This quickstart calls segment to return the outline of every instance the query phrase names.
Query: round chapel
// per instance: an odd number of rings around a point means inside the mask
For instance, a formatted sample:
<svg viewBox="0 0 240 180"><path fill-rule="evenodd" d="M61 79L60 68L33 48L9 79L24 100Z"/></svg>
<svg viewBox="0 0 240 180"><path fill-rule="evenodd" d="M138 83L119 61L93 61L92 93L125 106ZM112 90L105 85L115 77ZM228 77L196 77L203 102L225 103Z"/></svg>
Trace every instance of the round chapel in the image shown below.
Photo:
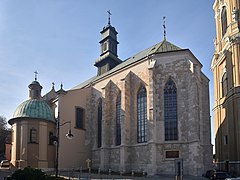
<svg viewBox="0 0 240 180"><path fill-rule="evenodd" d="M52 138L55 132L55 120L54 116L53 111L49 105L45 102L41 96L41 91L42 87L36 78L29 86L29 99L20 104L15 111L12 118L9 121L9 123L12 127L12 142L11 163L14 167L21 168L28 166L42 168L50 168L54 167L55 152L55 148Z"/></svg>

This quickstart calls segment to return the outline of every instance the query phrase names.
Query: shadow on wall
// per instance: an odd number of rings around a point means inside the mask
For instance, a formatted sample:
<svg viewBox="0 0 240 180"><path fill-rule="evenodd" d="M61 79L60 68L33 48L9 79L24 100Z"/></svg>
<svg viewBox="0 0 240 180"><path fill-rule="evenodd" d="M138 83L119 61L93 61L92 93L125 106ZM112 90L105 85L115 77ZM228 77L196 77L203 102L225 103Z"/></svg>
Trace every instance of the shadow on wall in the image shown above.
<svg viewBox="0 0 240 180"><path fill-rule="evenodd" d="M216 160L215 164L216 168L224 171L228 171L232 173L240 175L240 169L239 148L239 142L237 142L239 137L238 138L239 134L238 132L239 130L239 126L237 121L239 120L238 113L239 110L237 109L239 102L240 104L239 98L236 98L236 96L239 96L240 88L240 87L236 87L231 89L226 96L221 109L219 109L218 114L220 116L224 116L224 118L217 131L215 139L216 149Z"/></svg>
<svg viewBox="0 0 240 180"><path fill-rule="evenodd" d="M106 170L110 168L113 170L119 170L124 163L125 169L138 169L142 168L146 169L146 166L151 162L144 160L147 158L142 158L141 153L145 156L151 151L142 146L142 150L136 150L137 147L127 148L119 146L123 143L127 145L137 144L139 140L145 141L145 139L138 139L137 134L138 134L137 107L138 109L137 103L138 95L141 88L145 89L146 97L141 97L143 101L146 98L146 104L141 104L146 106L146 114L147 112L147 100L148 90L145 83L134 73L130 72L124 79L122 82L116 83L110 80L104 88L102 88L102 92L93 88L93 92L96 96L93 106L95 107L92 113L94 117L92 123L94 127L91 127L94 138L92 156L92 162L93 168L100 168ZM144 125L141 133L146 135L146 137L150 137L150 130L153 126L147 118L145 128ZM119 151L124 148L124 155ZM102 104L102 108L98 107L101 102ZM123 124L119 122L125 122ZM98 127L102 125L102 128ZM142 167L138 167L141 165L142 163Z"/></svg>

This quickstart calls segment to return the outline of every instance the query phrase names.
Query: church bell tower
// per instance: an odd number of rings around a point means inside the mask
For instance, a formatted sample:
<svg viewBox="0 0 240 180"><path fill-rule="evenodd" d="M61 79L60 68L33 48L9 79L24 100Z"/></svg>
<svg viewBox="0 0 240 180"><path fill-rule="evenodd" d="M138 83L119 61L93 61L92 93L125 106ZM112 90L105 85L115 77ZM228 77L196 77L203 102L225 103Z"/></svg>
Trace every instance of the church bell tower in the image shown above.
<svg viewBox="0 0 240 180"><path fill-rule="evenodd" d="M103 29L100 33L101 33L102 39L99 43L100 43L101 47L101 52L100 57L96 60L95 65L97 68L98 66L98 76L110 70L122 62L118 57L117 52L117 46L119 43L117 40L117 35L118 33L113 26L111 26L110 20L110 16L111 14L109 10L108 12L109 15L108 20L108 25L105 27Z"/></svg>

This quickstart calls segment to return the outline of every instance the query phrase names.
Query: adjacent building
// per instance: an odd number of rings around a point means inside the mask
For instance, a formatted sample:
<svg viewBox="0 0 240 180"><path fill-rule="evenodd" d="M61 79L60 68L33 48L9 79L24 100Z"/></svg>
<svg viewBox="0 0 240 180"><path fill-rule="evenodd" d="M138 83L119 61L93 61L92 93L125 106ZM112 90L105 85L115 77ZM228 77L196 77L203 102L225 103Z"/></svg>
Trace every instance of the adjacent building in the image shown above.
<svg viewBox="0 0 240 180"><path fill-rule="evenodd" d="M184 174L195 175L201 175L212 167L212 152L210 124L209 89L209 79L201 72L202 64L189 49L183 49L167 41L166 37L160 42L124 60L119 59L117 51L118 47L117 30L111 25L110 18L108 24L101 32L102 37L100 42L101 53L95 64L98 70L97 75L67 91L61 90L56 92L54 88L48 93L39 99L31 98L30 103L44 103L44 109L49 110L49 115L45 117L39 116L24 118L24 114L20 109L31 104L26 103L17 108L13 118L8 122L12 125L13 133L13 139L12 162L24 159L27 166L31 162L28 156L21 156L28 149L29 156L35 155L36 167L52 167L52 159L54 155L49 142L50 133L55 133L54 128L55 123L48 107L50 107L55 116L60 123L59 134L59 169L87 168L87 162L91 161L91 168L96 169L128 172L132 171L145 172L149 175L160 174L175 174L175 160L182 160ZM74 136L73 140L68 140L65 135L69 128ZM36 136L35 141L36 149L31 148L31 139ZM71 124L66 124L69 120ZM52 152L52 156L47 155Z"/></svg>
<svg viewBox="0 0 240 180"><path fill-rule="evenodd" d="M216 29L215 52L212 61L211 67L214 74L214 124L215 128L214 132L215 136L216 158L216 163L230 162L230 167L227 163L226 170L236 171L240 172L239 164L240 160L240 110L239 112L240 104L240 34L240 0L215 0L213 7L215 13ZM237 162L239 166L235 166Z"/></svg>
<svg viewBox="0 0 240 180"><path fill-rule="evenodd" d="M36 78L29 86L29 99L20 104L15 111L12 118L7 122L11 125L12 133L12 138L11 163L13 167L22 168L28 166L42 168L54 167L55 155L55 147L53 143L52 137L55 132L56 127L54 115L52 110L50 106L42 99L41 92L42 87L39 83Z"/></svg>

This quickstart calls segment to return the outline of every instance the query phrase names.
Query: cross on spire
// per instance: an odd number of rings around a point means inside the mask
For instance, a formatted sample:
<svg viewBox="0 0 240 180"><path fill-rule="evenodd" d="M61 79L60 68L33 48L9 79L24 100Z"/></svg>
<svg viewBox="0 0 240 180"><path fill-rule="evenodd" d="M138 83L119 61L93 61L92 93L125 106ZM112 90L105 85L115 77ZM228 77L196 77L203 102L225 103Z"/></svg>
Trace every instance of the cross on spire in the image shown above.
<svg viewBox="0 0 240 180"><path fill-rule="evenodd" d="M34 72L35 76L35 81L37 81L37 77L38 73L37 71Z"/></svg>
<svg viewBox="0 0 240 180"><path fill-rule="evenodd" d="M108 15L108 25L110 25L110 16L112 15L110 11L111 10L107 11Z"/></svg>
<svg viewBox="0 0 240 180"><path fill-rule="evenodd" d="M166 40L166 20L165 22L166 16L163 17L163 21L164 35L164 40Z"/></svg>

